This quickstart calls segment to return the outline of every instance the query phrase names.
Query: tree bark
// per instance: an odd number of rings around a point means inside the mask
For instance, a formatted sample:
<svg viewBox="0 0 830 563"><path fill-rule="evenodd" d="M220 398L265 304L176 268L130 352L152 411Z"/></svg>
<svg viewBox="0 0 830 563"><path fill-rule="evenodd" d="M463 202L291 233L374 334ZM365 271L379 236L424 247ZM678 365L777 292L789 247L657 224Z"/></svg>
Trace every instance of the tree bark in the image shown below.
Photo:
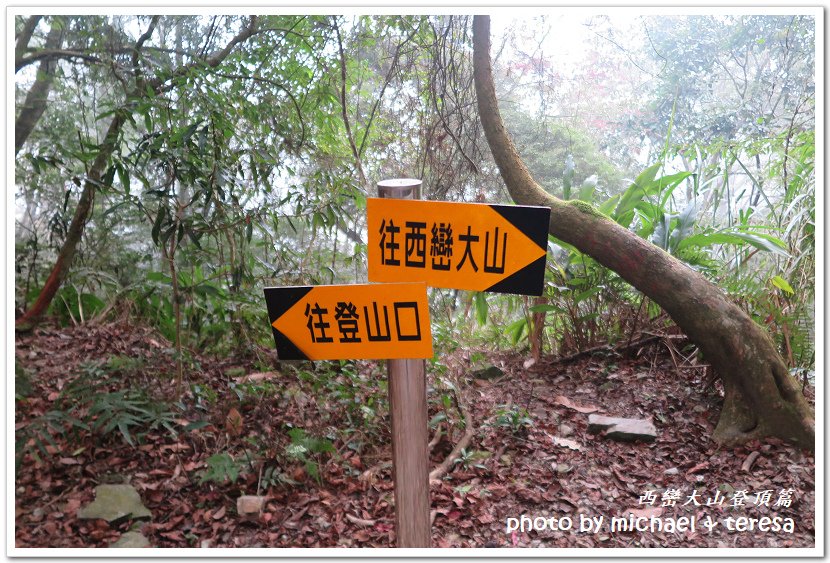
<svg viewBox="0 0 830 563"><path fill-rule="evenodd" d="M55 77L58 62L54 59L44 59L39 65L35 81L27 94L25 101L15 122L15 156L19 152L33 130L48 105L48 95ZM44 49L49 50L59 49L62 40L63 30L60 26L53 23L46 40ZM27 25L18 40L15 57L20 58L22 52L28 47L28 42L35 28ZM29 19L27 24L33 20Z"/></svg>
<svg viewBox="0 0 830 563"><path fill-rule="evenodd" d="M25 332L33 329L40 321L66 277L92 208L96 189L100 184L110 158L116 149L122 126L126 120L129 109L123 107L116 111L85 180L83 189L65 240L54 266L44 286L32 307L15 322L15 331ZM204 60L178 67L169 74L147 81L142 76L138 67L138 54L143 44L149 39L158 18L156 16L147 30L136 43L133 62L136 79L136 87L127 98L136 99L146 96L148 90L156 94L160 92L165 81L170 78L182 75L199 66L215 68L230 54L235 46L251 37L256 31L257 17L252 17L248 25L223 48Z"/></svg>
<svg viewBox="0 0 830 563"><path fill-rule="evenodd" d="M722 291L699 274L661 249L622 227L584 202L561 200L549 194L535 182L510 139L500 115L495 90L490 59L489 16L476 16L473 23L474 75L480 117L489 146L513 200L518 204L547 206L551 208L549 232L553 236L573 246L615 272L662 307L697 346L722 378L725 393L723 408L713 437L717 442L729 445L767 436L775 436L811 450L815 449L814 413L789 373L770 336L724 295Z"/></svg>

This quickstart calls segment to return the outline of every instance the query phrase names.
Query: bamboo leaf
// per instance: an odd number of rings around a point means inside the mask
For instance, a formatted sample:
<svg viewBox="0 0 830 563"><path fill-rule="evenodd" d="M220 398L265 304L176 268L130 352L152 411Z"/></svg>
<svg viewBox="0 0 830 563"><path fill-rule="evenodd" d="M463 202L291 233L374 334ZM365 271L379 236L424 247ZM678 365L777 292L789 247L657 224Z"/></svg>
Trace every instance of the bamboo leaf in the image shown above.
<svg viewBox="0 0 830 563"><path fill-rule="evenodd" d="M793 288L791 286L785 279L778 275L772 277L770 281L774 286L791 295L795 293Z"/></svg>

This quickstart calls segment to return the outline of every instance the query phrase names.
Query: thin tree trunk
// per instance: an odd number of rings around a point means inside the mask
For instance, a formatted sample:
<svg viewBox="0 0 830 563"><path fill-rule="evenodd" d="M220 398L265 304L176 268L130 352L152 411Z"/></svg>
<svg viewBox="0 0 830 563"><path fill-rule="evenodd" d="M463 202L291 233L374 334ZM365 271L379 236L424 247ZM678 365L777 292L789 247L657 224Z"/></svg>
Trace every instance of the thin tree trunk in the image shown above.
<svg viewBox="0 0 830 563"><path fill-rule="evenodd" d="M28 92L23 106L15 122L15 156L18 153L28 138L44 112L48 104L48 96L55 77L58 61L48 57L39 64L35 82ZM44 48L48 50L58 49L61 45L63 32L61 26L53 23L46 40ZM27 45L33 31L27 27L24 33L28 33L28 37L21 33L16 51L16 57L26 49L20 45L24 37Z"/></svg>
<svg viewBox="0 0 830 563"><path fill-rule="evenodd" d="M116 113L108 129L97 156L88 172L81 195L63 245L53 268L34 304L25 314L16 321L15 329L21 331L31 330L39 321L46 310L65 279L75 254L78 243L81 239L86 222L92 209L96 187L100 182L110 157L115 148L119 134L126 115L122 111Z"/></svg>
<svg viewBox="0 0 830 563"><path fill-rule="evenodd" d="M494 87L490 58L489 17L477 15L474 19L474 75L480 116L489 145L512 198L519 204L549 206L551 210L549 233L555 237L574 246L618 274L662 307L696 344L721 376L725 389L724 405L713 438L718 442L730 444L767 436L776 436L814 450L815 446L814 413L786 368L771 338L715 286L699 274L658 247L640 238L583 202L573 201L565 202L548 194L533 179L508 135L500 115Z"/></svg>

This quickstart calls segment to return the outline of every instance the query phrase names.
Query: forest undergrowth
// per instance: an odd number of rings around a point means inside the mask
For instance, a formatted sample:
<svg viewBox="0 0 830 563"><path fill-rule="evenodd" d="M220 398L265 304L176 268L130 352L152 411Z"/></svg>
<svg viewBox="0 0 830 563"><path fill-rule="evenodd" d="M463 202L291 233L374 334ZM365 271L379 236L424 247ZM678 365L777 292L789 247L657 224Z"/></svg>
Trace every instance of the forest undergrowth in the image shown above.
<svg viewBox="0 0 830 563"><path fill-rule="evenodd" d="M16 340L18 460L15 494L16 547L106 547L135 524L155 547L390 547L396 544L384 367L374 362L299 364L264 370L257 363L198 356L187 380L190 390L176 404L174 346L152 329L134 323L118 322L71 328L44 327ZM618 353L611 351L580 355L568 361L545 356L531 366L524 354L457 351L442 358L445 367L437 385L434 367L430 370L431 466L441 464L463 433L464 410L474 427L473 439L431 490L434 547L811 547L815 545L814 456L774 440L721 449L709 439L719 410L717 383L706 388L706 369L678 365L669 349L682 344L682 337L667 335ZM153 518L143 522L78 519L78 509L93 500L96 484L127 481L137 489ZM640 516L664 518L697 517L696 532L578 532L580 516L612 518L628 511ZM652 420L658 437L651 443L615 442L586 431L589 413ZM724 524L708 531L702 524L707 516L725 522L728 517L792 519L793 531L729 531ZM508 518L571 518L573 530L508 532ZM244 494L268 497L259 521L245 521L236 514L237 498ZM474 375L474 367L485 363L496 378ZM780 504L782 491L790 490L789 505Z"/></svg>

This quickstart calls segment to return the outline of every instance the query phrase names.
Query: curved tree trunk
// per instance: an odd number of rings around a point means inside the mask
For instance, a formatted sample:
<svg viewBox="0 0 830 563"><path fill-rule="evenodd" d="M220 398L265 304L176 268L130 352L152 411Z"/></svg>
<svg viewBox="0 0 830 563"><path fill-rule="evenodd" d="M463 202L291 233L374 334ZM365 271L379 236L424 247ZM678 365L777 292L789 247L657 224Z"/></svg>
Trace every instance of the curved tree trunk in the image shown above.
<svg viewBox="0 0 830 563"><path fill-rule="evenodd" d="M489 16L475 16L474 21L474 73L479 112L488 143L512 198L518 204L547 206L551 207L550 234L596 259L599 263L615 272L662 307L697 346L722 378L725 392L723 409L713 437L719 443L732 444L767 436L776 436L814 451L815 445L814 413L781 359L770 336L724 295L722 291L699 274L661 249L622 227L583 202L563 201L547 193L533 179L508 135L498 109L490 60Z"/></svg>

